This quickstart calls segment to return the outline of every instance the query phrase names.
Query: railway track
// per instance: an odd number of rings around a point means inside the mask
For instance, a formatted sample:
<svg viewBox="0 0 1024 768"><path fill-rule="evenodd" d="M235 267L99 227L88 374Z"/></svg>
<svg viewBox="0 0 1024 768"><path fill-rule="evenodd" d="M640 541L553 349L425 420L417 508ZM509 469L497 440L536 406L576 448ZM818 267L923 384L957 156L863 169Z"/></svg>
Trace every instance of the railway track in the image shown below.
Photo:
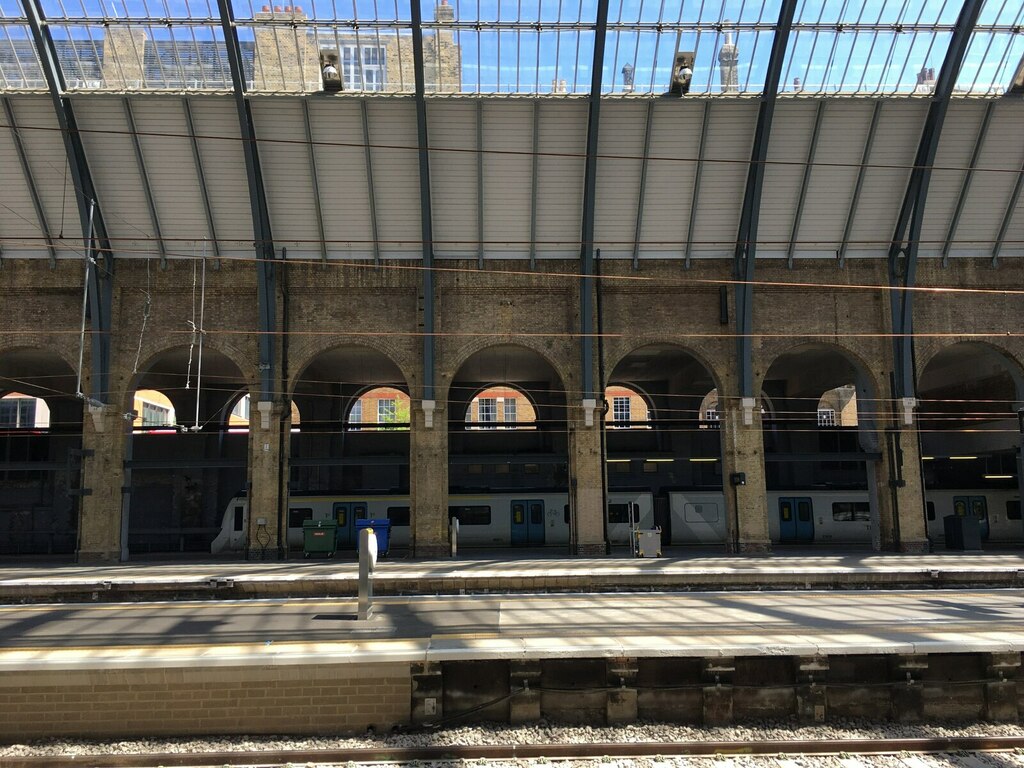
<svg viewBox="0 0 1024 768"><path fill-rule="evenodd" d="M856 766L856 756L1005 752L1024 749L1024 736L956 737L877 739L721 741L500 745L389 747L312 750L278 750L132 754L67 754L0 758L1 768L57 768L89 766L97 768L152 768L156 766L186 766L194 768L223 768L227 766L283 766L299 764L337 764L485 759L512 760L535 758L559 759L668 757L689 756L750 756L845 755L844 765Z"/></svg>

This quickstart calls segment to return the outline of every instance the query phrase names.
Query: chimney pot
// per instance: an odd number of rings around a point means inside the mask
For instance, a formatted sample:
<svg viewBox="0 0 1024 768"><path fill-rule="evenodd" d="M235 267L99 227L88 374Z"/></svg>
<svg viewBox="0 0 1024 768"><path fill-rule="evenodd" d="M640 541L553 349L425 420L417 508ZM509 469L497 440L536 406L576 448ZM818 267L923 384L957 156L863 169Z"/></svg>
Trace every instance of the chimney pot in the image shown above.
<svg viewBox="0 0 1024 768"><path fill-rule="evenodd" d="M286 13L292 13L292 6L285 6L284 10L285 10Z"/></svg>
<svg viewBox="0 0 1024 768"><path fill-rule="evenodd" d="M271 6L267 5L263 5L262 8L262 12L265 13L269 13L271 10Z"/></svg>
<svg viewBox="0 0 1024 768"><path fill-rule="evenodd" d="M300 6L294 6L294 13L299 14L303 13L303 8Z"/></svg>
<svg viewBox="0 0 1024 768"><path fill-rule="evenodd" d="M274 6L274 12L276 13L280 13L283 11L282 10L281 6Z"/></svg>

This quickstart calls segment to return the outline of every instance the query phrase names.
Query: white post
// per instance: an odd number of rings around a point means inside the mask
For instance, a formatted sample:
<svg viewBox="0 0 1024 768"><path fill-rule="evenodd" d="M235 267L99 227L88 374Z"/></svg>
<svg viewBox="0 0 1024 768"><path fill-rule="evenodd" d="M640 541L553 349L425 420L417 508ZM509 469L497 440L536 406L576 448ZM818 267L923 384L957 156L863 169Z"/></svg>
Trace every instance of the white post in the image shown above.
<svg viewBox="0 0 1024 768"><path fill-rule="evenodd" d="M373 609L372 600L372 574L375 568L377 556L377 542L375 532L370 528L362 528L359 533L359 565L358 588L358 607L357 620L367 620L371 617Z"/></svg>

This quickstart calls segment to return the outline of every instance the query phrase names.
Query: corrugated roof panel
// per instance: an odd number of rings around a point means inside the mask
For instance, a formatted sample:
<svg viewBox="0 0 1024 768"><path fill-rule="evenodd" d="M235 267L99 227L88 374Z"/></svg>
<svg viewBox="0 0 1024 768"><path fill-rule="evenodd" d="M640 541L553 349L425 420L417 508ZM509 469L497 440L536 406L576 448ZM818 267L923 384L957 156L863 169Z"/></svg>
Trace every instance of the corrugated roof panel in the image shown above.
<svg viewBox="0 0 1024 768"><path fill-rule="evenodd" d="M0 128L0 167L5 169L0 211L0 236L5 257L33 257L49 258L49 254L32 200L30 188L23 172L12 127ZM20 122L17 112L14 119Z"/></svg>
<svg viewBox="0 0 1024 768"><path fill-rule="evenodd" d="M192 242L211 238L199 188L199 179L183 104L180 99L167 97L136 97L130 100L162 233L167 242L169 251L186 251L190 256L193 250ZM206 251L213 254L212 245Z"/></svg>
<svg viewBox="0 0 1024 768"><path fill-rule="evenodd" d="M977 139L987 104L976 100L960 100L951 102L944 122L930 179L919 249L920 256L938 256L942 254L944 244ZM974 176L972 184L978 179Z"/></svg>
<svg viewBox="0 0 1024 768"><path fill-rule="evenodd" d="M539 153L542 153L538 166L537 241L537 255L574 258L579 256L582 225L582 211L588 111L586 102L552 102L540 103Z"/></svg>
<svg viewBox="0 0 1024 768"><path fill-rule="evenodd" d="M694 256L733 256L750 158L757 113L757 102L731 102L715 102L711 107L705 151L705 159L698 196L694 233Z"/></svg>
<svg viewBox="0 0 1024 768"><path fill-rule="evenodd" d="M875 136L852 229L847 256L879 256L887 254L895 229L896 222L906 191L929 103L920 99L883 102Z"/></svg>
<svg viewBox="0 0 1024 768"><path fill-rule="evenodd" d="M232 98L228 97L191 98L190 104L210 200L213 219L223 254L253 258L253 224L244 156L242 150L237 112Z"/></svg>
<svg viewBox="0 0 1024 768"><path fill-rule="evenodd" d="M415 103L411 100L389 101L370 99L367 103L379 235L382 256L414 258L422 258L421 208Z"/></svg>
<svg viewBox="0 0 1024 768"><path fill-rule="evenodd" d="M849 213L875 101L833 99L827 102L821 124L814 167L811 173L797 237L796 255L813 256L834 256L838 250Z"/></svg>
<svg viewBox="0 0 1024 768"><path fill-rule="evenodd" d="M321 255L316 207L318 202L315 194L301 101L290 98L261 98L253 97L249 100L259 142L259 153L275 245L288 248L287 258L319 259Z"/></svg>
<svg viewBox="0 0 1024 768"><path fill-rule="evenodd" d="M987 136L979 157L978 168L965 204L957 234L957 246L950 254L955 257L958 251L965 255L987 255L991 253L1017 177L1024 163L1024 144L1021 127L1024 123L1024 102L1006 99L996 103ZM1005 253L1010 243L1003 246Z"/></svg>
<svg viewBox="0 0 1024 768"><path fill-rule="evenodd" d="M775 109L765 168L757 238L758 242L757 256L786 256L805 172L818 101L783 101Z"/></svg>
<svg viewBox="0 0 1024 768"><path fill-rule="evenodd" d="M595 247L601 250L603 258L632 257L635 236L647 107L645 103L629 102L608 102L602 106L599 139L596 186Z"/></svg>
<svg viewBox="0 0 1024 768"><path fill-rule="evenodd" d="M640 255L650 258L679 257L684 255L698 154L705 107L712 108L707 102L683 99L653 103L653 108L642 229Z"/></svg>
<svg viewBox="0 0 1024 768"><path fill-rule="evenodd" d="M76 118L108 232L120 256L159 256L156 234L145 196L143 183L129 130L123 99L116 97L73 98Z"/></svg>
<svg viewBox="0 0 1024 768"><path fill-rule="evenodd" d="M430 101L427 106L429 144L433 150L430 154L434 246L436 256L448 256L475 257L478 253L478 176L477 101L457 100L453 101ZM490 202L501 208L501 197Z"/></svg>
<svg viewBox="0 0 1024 768"><path fill-rule="evenodd" d="M530 227L533 190L532 174L533 164L532 150L534 137L534 110L540 108L536 103L496 100L483 102L484 164L484 217L485 253L500 256L528 257L530 252Z"/></svg>

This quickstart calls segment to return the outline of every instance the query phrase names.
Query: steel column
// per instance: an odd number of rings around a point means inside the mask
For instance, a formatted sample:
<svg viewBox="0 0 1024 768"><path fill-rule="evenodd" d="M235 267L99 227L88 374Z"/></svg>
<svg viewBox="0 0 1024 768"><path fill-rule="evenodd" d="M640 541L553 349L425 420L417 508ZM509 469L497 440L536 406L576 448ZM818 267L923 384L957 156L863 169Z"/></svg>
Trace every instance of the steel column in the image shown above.
<svg viewBox="0 0 1024 768"><path fill-rule="evenodd" d="M275 394L275 357L276 297L275 250L258 152L254 123L246 93L246 86L240 47L231 7L230 0L217 0L233 87L233 93L237 110L247 177L257 263L257 285L259 337L260 400L273 401Z"/></svg>
<svg viewBox="0 0 1024 768"><path fill-rule="evenodd" d="M322 205L321 201L322 197L319 187L316 165L315 149L312 135L312 131L308 105L308 100L302 99L302 106L305 130L307 141L312 183L315 200L315 211L317 219L321 257L322 263L326 266L327 256L327 244L324 226Z"/></svg>
<svg viewBox="0 0 1024 768"><path fill-rule="evenodd" d="M23 173L25 181L30 193L39 228L46 242L50 257L50 264L51 268L56 266L57 253L55 243L48 225L45 214L28 160L27 153L22 140L13 109L8 99L4 97L0 101L2 101L7 122L13 138Z"/></svg>
<svg viewBox="0 0 1024 768"><path fill-rule="evenodd" d="M734 262L734 278L736 282L736 319L738 336L739 396L753 398L752 342L753 320L753 285L760 206L768 146L781 71L796 8L797 0L783 0L767 67L765 89L761 96L737 239Z"/></svg>
<svg viewBox="0 0 1024 768"><path fill-rule="evenodd" d="M373 251L375 264L379 265L381 257L380 252L380 246L373 177L370 138L367 109L367 101L365 97L359 101L364 144L367 185Z"/></svg>
<svg viewBox="0 0 1024 768"><path fill-rule="evenodd" d="M110 337L112 297L114 270L113 251L77 124L72 103L65 96L66 86L54 43L39 0L21 0L61 132L74 189L84 239L93 238L86 248L94 255L95 268L88 270L87 303L92 332L90 390L87 397L93 405L104 405L109 403Z"/></svg>
<svg viewBox="0 0 1024 768"><path fill-rule="evenodd" d="M134 149L141 181L160 255L162 268L166 268L167 256L166 247L161 230L151 186L146 168L140 140L129 98L125 97L122 102Z"/></svg>
<svg viewBox="0 0 1024 768"><path fill-rule="evenodd" d="M189 100L183 97L182 101L192 148L193 156L206 219L215 257L215 268L219 268L221 254L211 206L196 133Z"/></svg>
<svg viewBox="0 0 1024 768"><path fill-rule="evenodd" d="M915 393L913 357L912 295L916 280L917 258L931 171L948 106L966 49L984 0L966 0L959 15L939 74L889 251L888 264L894 344L894 397L913 397Z"/></svg>
<svg viewBox="0 0 1024 768"><path fill-rule="evenodd" d="M410 0L411 11L418 145L418 155L420 178L421 221L423 265L423 400L430 401L434 400L435 375L434 302L433 247L431 193L425 87L422 16L420 5L421 0Z"/></svg>
<svg viewBox="0 0 1024 768"><path fill-rule="evenodd" d="M592 70L592 84L589 100L581 238L582 242L580 294L582 367L582 399L596 398L593 366L594 360L594 326L593 307L594 267L594 241L596 194L597 154L599 138L601 95L609 0L598 0L597 9Z"/></svg>
<svg viewBox="0 0 1024 768"><path fill-rule="evenodd" d="M990 100L986 105L985 110L968 169L965 175L957 201L956 207L948 229L943 248L942 257L942 264L945 268L948 264L949 255L959 222L971 185L972 179L989 126L995 102Z"/></svg>
<svg viewBox="0 0 1024 768"><path fill-rule="evenodd" d="M796 243L811 174L813 169L814 159L824 110L825 101L821 100L817 105L814 124L808 150L807 160L804 170L800 191L787 252L787 266L792 270Z"/></svg>
<svg viewBox="0 0 1024 768"><path fill-rule="evenodd" d="M701 131L691 199L684 256L684 268L689 269L691 265L692 252L700 185L704 161L706 138L711 106L711 100L705 100L703 106L703 114Z"/></svg>
<svg viewBox="0 0 1024 768"><path fill-rule="evenodd" d="M539 101L535 100L533 104L532 162L531 183L530 242L529 246L530 260L530 270L535 269L537 249L536 244L537 216L538 188L539 135L540 120L539 115Z"/></svg>
<svg viewBox="0 0 1024 768"><path fill-rule="evenodd" d="M482 269L484 265L484 223L485 219L484 198L484 178L483 113L482 100L478 99L476 104L477 140L477 189L478 193L477 208L478 263L478 268Z"/></svg>
<svg viewBox="0 0 1024 768"><path fill-rule="evenodd" d="M640 181L638 197L632 260L632 268L635 270L639 269L639 254L642 231L643 217L645 198L646 178L647 174L653 113L653 100L647 101L643 153L641 163Z"/></svg>

